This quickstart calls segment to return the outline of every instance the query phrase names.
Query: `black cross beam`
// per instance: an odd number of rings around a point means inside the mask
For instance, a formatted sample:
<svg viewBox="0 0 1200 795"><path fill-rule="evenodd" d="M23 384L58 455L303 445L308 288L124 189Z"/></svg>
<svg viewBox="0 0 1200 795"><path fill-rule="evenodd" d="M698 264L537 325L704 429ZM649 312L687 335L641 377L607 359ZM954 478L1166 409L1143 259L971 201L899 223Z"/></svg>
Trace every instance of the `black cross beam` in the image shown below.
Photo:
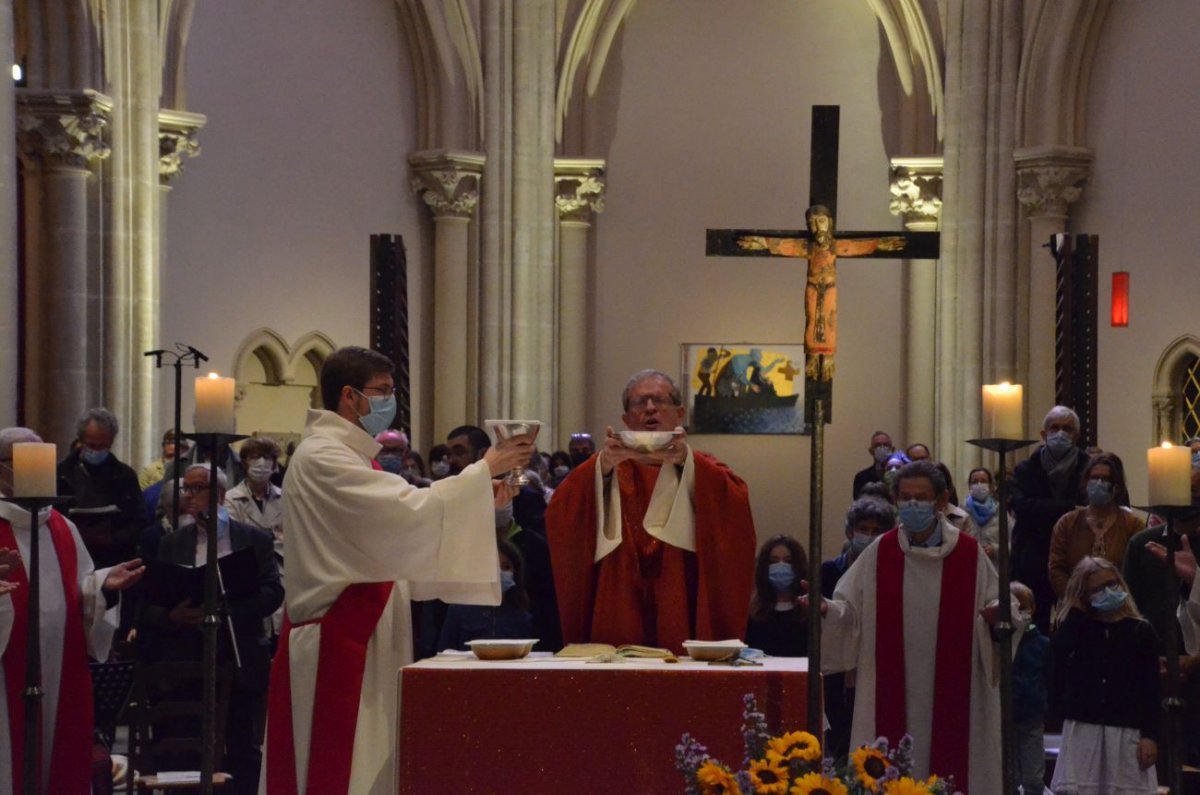
<svg viewBox="0 0 1200 795"><path fill-rule="evenodd" d="M836 220L837 214L838 154L840 107L836 106L813 106L811 128L809 206L824 205ZM835 230L836 239L843 240L882 238L903 239L901 246L855 256L866 258L893 259L938 259L940 249L938 232L856 231ZM706 255L711 256L759 257L779 256L765 249L747 250L738 245L740 239L753 236L811 240L809 230L707 229L706 234ZM811 428L814 422L813 403L818 396L825 400L825 423L831 422L832 381L805 377L805 405L806 421Z"/></svg>

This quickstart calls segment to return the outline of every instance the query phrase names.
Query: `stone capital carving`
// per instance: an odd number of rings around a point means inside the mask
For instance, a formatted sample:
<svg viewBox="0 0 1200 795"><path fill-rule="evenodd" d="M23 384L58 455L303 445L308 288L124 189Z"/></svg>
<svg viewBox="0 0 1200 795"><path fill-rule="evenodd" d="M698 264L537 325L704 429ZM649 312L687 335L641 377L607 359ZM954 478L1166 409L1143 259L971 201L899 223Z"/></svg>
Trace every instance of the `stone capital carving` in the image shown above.
<svg viewBox="0 0 1200 795"><path fill-rule="evenodd" d="M110 121L113 104L111 98L91 89L47 92L16 89L18 150L23 162L31 166L86 169L90 161L108 157L112 149L105 139L105 129Z"/></svg>
<svg viewBox="0 0 1200 795"><path fill-rule="evenodd" d="M891 213L902 217L906 228L911 231L935 231L939 228L942 199L944 161L941 156L924 157L897 157L890 160L890 189L891 199L889 207Z"/></svg>
<svg viewBox="0 0 1200 795"><path fill-rule="evenodd" d="M197 134L207 121L205 115L175 110L160 110L158 115L159 135L159 174L161 183L166 184L182 172L185 157L191 158L196 156L201 152Z"/></svg>
<svg viewBox="0 0 1200 795"><path fill-rule="evenodd" d="M1014 156L1018 178L1017 197L1029 218L1050 218L1065 219L1068 215L1069 205L1078 200L1091 171L1092 152L1086 148L1061 146L1042 146L1014 150Z"/></svg>
<svg viewBox="0 0 1200 795"><path fill-rule="evenodd" d="M437 218L447 217L472 218L479 199L479 189L486 157L483 153L436 150L410 153L409 160L411 172L410 185L412 190L419 195Z"/></svg>
<svg viewBox="0 0 1200 795"><path fill-rule="evenodd" d="M606 185L604 178L606 162L602 159L566 158L556 158L554 163L555 169L555 203L559 219L565 221L588 222L591 214L603 212L605 205L605 195Z"/></svg>

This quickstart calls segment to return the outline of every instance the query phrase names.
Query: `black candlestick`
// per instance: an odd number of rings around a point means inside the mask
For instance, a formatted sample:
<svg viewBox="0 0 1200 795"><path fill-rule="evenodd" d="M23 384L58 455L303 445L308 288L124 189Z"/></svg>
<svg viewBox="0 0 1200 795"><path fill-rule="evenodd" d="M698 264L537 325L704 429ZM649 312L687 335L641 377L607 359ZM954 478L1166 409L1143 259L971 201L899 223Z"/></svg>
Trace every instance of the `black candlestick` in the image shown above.
<svg viewBox="0 0 1200 795"><path fill-rule="evenodd" d="M184 436L197 440L198 446L203 442L210 452L209 471L209 507L206 528L206 557L204 615L201 627L203 644L203 691L204 711L202 723L202 747L201 792L207 795L212 794L217 750L216 745L216 695L217 641L220 618L217 614L218 578L219 485L218 472L219 450L236 440L248 438L244 435L219 433L192 433Z"/></svg>
<svg viewBox="0 0 1200 795"><path fill-rule="evenodd" d="M165 470L164 475L171 477L173 490L172 529L178 529L180 506L180 498L179 481L182 476L176 469L181 458L182 442L181 416L182 368L186 362L198 369L201 361L208 361L208 356L188 344L177 343L177 352L163 349L145 352L144 356L154 356L156 368L163 368L163 356L169 356L175 358L171 365L174 369L174 406L173 429L175 441L174 473Z"/></svg>
<svg viewBox="0 0 1200 795"><path fill-rule="evenodd" d="M999 586L998 602L999 620L994 629L999 640L1001 720L1002 734L1001 757L1004 795L1013 795L1016 791L1015 749L1016 745L1015 728L1012 713L1012 671L1014 626L1012 622L1011 597L1010 550L1006 485L1007 475L1006 458L1008 453L1034 444L1037 440L1022 440L998 438L968 439L968 444L996 452L999 458L997 480L999 536L997 562Z"/></svg>
<svg viewBox="0 0 1200 795"><path fill-rule="evenodd" d="M36 795L41 792L42 712L43 697L40 646L40 548L39 540L40 510L69 502L71 497L6 497L5 500L26 509L30 515L30 547L27 568L28 589L25 686L22 694L24 706L24 730L25 738L23 763L24 793Z"/></svg>

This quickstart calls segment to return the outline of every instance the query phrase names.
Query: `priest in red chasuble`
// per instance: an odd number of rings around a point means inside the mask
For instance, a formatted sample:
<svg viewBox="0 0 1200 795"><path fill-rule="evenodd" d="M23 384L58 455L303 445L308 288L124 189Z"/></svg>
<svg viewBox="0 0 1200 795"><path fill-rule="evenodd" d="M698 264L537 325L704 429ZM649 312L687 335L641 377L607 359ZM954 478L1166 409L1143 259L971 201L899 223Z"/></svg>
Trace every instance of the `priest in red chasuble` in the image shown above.
<svg viewBox="0 0 1200 795"><path fill-rule="evenodd" d="M956 788L968 794L996 792L1001 779L1000 714L997 647L990 632L997 614L998 577L989 559L974 539L960 532L943 517L948 501L947 482L935 465L920 460L900 469L895 486L900 525L867 547L838 582L832 598L822 604L822 666L825 673L857 669L857 690L850 741L853 749L885 735L893 747L906 732L914 738L913 769L917 777L953 775ZM1017 619L1018 635L1026 622Z"/></svg>
<svg viewBox="0 0 1200 795"><path fill-rule="evenodd" d="M679 390L668 374L648 369L633 375L622 394L624 424L633 431L678 431L664 448L646 454L628 446L609 428L602 450L574 469L556 490L546 512L546 521L564 642L631 643L667 647L681 654L684 639L736 639L743 634L752 586L756 540L746 484L721 462L691 448L681 427L686 413Z"/></svg>

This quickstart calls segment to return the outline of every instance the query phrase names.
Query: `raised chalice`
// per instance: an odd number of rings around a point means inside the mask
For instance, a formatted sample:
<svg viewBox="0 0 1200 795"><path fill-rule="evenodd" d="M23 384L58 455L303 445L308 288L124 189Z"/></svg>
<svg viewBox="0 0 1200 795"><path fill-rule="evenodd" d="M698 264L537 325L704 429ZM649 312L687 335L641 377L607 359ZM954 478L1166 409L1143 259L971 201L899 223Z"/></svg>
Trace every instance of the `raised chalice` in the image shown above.
<svg viewBox="0 0 1200 795"><path fill-rule="evenodd" d="M506 420L497 419L485 421L485 425L491 430L498 444L514 437L528 435L531 440L535 440L541 425L541 421L531 420ZM515 486L522 486L527 485L531 482L525 474L526 465L523 465L512 469L505 479L505 483Z"/></svg>

